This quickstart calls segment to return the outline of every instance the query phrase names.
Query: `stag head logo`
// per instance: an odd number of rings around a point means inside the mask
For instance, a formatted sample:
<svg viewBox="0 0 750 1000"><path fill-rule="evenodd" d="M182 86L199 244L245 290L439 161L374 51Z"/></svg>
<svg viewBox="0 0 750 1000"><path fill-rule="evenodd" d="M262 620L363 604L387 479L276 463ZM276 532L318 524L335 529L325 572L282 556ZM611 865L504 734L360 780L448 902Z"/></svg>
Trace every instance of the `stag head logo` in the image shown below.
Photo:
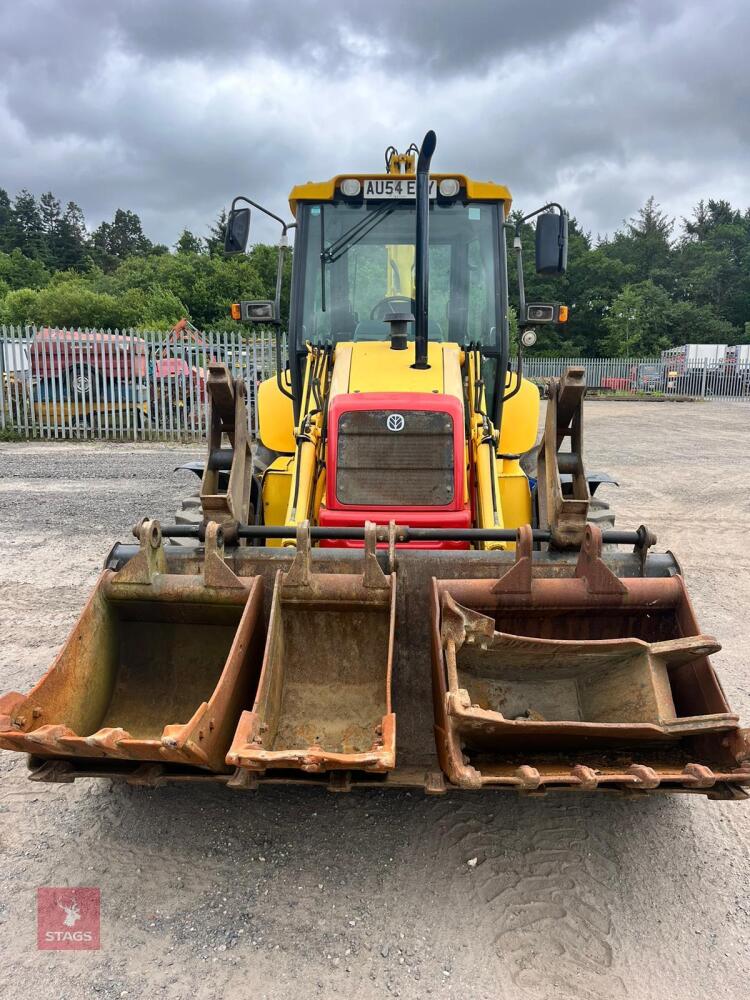
<svg viewBox="0 0 750 1000"><path fill-rule="evenodd" d="M65 913L65 917L63 921L64 926L69 927L73 927L81 918L80 906L74 899L70 905L66 905L65 903L58 901L58 907Z"/></svg>

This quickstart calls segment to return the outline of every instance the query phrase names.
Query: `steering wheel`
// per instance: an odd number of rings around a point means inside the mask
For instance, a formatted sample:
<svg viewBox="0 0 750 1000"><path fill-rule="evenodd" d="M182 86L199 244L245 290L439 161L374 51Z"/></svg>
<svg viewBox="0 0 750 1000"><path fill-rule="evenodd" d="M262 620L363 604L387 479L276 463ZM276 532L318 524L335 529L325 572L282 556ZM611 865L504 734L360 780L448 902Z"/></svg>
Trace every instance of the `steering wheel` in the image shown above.
<svg viewBox="0 0 750 1000"><path fill-rule="evenodd" d="M370 316L371 320L383 320L387 314L394 313L411 312L413 315L416 311L416 304L415 300L407 296L401 295L392 295L383 298L375 304L371 311Z"/></svg>

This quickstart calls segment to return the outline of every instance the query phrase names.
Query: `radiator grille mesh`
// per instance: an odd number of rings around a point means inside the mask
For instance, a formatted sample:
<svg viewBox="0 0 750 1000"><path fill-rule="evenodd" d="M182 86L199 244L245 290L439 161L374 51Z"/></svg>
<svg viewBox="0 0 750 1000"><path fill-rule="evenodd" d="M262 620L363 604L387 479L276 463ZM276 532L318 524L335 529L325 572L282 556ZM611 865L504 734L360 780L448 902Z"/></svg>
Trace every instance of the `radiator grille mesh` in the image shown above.
<svg viewBox="0 0 750 1000"><path fill-rule="evenodd" d="M356 410L344 413L339 417L336 471L336 495L339 503L361 507L382 506L444 506L454 500L453 420L450 414L437 411Z"/></svg>

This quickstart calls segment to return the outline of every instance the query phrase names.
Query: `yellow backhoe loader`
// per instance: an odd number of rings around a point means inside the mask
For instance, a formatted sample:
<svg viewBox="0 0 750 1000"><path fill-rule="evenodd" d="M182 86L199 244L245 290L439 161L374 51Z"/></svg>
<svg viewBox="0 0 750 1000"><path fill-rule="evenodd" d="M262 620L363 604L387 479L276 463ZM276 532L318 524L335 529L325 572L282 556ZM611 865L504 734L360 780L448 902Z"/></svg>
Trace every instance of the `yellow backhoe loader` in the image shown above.
<svg viewBox="0 0 750 1000"><path fill-rule="evenodd" d="M675 557L658 551L647 527L615 531L583 462L584 371L572 368L549 386L544 432L538 443L539 389L523 377L523 349L533 345L538 325L565 321L565 305L525 301L520 225L510 224L508 189L457 173L430 173L436 135L429 131L419 149L387 152L385 173L350 173L292 189L290 223L243 197L235 198L227 226L226 251L245 252L252 210L271 216L281 225L276 299L236 303L232 314L241 321L276 324L279 371L257 389L259 439L250 438L245 385L218 362L209 367L210 430L196 523L163 525L146 518L134 528L138 543L114 545L95 590L57 659L31 692L0 698L0 747L28 753L34 780L63 781L101 775L154 786L172 780L217 781L239 790L274 781L319 782L338 792L358 785L422 787L429 794L494 787L539 795L549 790L692 791L718 798L744 798L750 779L750 741L727 702L709 657L721 647L699 628ZM560 274L567 265L567 215L552 203L525 217L536 219L536 268L540 274ZM280 292L289 229L296 229L288 331L288 363L281 364ZM517 266L519 344L511 359L506 240L509 233Z"/></svg>

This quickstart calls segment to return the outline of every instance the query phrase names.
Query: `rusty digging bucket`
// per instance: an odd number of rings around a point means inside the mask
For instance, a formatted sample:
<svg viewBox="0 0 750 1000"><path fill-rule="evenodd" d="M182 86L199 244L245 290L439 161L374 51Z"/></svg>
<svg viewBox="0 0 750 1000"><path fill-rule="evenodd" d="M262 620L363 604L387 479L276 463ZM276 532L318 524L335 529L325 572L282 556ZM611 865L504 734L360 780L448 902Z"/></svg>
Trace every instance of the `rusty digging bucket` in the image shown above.
<svg viewBox="0 0 750 1000"><path fill-rule="evenodd" d="M719 783L742 796L740 786L750 784L748 731L740 731L708 657L721 648L713 638L700 633L682 577L618 579L601 559L601 532L588 526L574 577L532 577L532 543L530 529L520 529L514 566L499 580L434 580L432 600L433 682L437 745L441 766L451 781L463 787L508 786L525 791L549 788L711 789Z"/></svg>
<svg viewBox="0 0 750 1000"><path fill-rule="evenodd" d="M256 773L271 768L300 769L307 772L334 770L386 771L395 767L395 717L390 706L395 614L395 576L382 573L375 556L375 525L367 524L365 534L363 575L312 573L310 562L310 540L306 524L297 533L297 554L288 573L277 573L268 630L268 637L257 695L252 711L243 713L226 762Z"/></svg>
<svg viewBox="0 0 750 1000"><path fill-rule="evenodd" d="M251 704L259 671L263 646L262 579L236 577L224 562L221 530L216 524L208 525L203 576L167 575L158 522L146 521L140 527L141 552L117 573L105 571L54 664L27 696L13 693L0 698L0 746L44 757L63 758L98 757L187 764L212 771L226 771L225 758L241 710Z"/></svg>

